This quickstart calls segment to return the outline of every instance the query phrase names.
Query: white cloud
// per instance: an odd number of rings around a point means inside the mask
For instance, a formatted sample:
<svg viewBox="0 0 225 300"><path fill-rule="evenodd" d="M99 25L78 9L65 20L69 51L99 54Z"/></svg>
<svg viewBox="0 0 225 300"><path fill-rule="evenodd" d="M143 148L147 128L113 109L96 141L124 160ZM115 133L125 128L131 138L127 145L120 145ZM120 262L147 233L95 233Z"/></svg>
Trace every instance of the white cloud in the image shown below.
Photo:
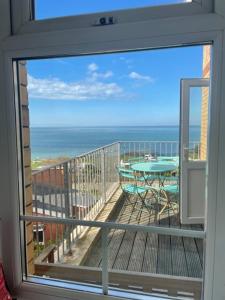
<svg viewBox="0 0 225 300"><path fill-rule="evenodd" d="M113 76L113 72L111 71L106 71L105 73L93 72L91 75L90 79L94 80L101 79L107 79Z"/></svg>
<svg viewBox="0 0 225 300"><path fill-rule="evenodd" d="M88 65L88 70L91 72L97 71L98 69L98 65L94 63L92 63Z"/></svg>
<svg viewBox="0 0 225 300"><path fill-rule="evenodd" d="M152 77L145 75L143 75L139 73L133 71L133 72L130 73L129 76L131 79L144 81L151 82L151 83L155 81L154 80Z"/></svg>
<svg viewBox="0 0 225 300"><path fill-rule="evenodd" d="M113 82L107 83L95 80L95 81L86 80L75 82L66 82L60 79L56 78L36 78L28 74L28 90L30 98L39 99L65 100L71 100L78 101L96 99L102 100L107 99L112 99L124 97L125 94L122 87L120 87L117 83ZM106 77L112 75L110 74L106 75Z"/></svg>
<svg viewBox="0 0 225 300"><path fill-rule="evenodd" d="M88 80L106 79L107 79L113 76L113 72L112 71L108 71L101 73L102 72L97 72L97 71L99 68L97 64L93 63L92 63L88 65L88 76L89 76Z"/></svg>

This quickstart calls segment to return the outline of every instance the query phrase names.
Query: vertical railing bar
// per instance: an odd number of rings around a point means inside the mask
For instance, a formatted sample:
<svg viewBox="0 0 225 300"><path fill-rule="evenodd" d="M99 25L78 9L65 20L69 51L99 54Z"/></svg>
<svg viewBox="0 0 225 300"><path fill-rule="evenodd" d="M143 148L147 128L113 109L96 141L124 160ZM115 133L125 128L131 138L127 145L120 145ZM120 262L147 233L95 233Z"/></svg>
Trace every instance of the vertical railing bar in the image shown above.
<svg viewBox="0 0 225 300"><path fill-rule="evenodd" d="M48 181L48 186L49 200L49 215L52 216L52 206L51 191L51 187L50 189L51 185L51 168L49 168L48 171L49 176Z"/></svg>
<svg viewBox="0 0 225 300"><path fill-rule="evenodd" d="M94 166L94 170L92 178L93 184L93 201L91 205L92 207L91 213L92 211L91 218L92 220L93 208L95 205L97 197L97 192L96 194L97 188L96 188L98 177L98 173L97 175L98 169L96 165L95 153L93 154L92 155L92 165Z"/></svg>
<svg viewBox="0 0 225 300"><path fill-rule="evenodd" d="M62 246L63 250L62 248L63 252L63 256L65 253L65 249L64 238L65 238L64 234L64 230L66 226L66 225L63 224L62 227Z"/></svg>
<svg viewBox="0 0 225 300"><path fill-rule="evenodd" d="M80 202L79 207L80 207L79 212L80 210L80 219L83 220L83 208L84 198L85 182L85 165L84 158L82 155L81 160L81 170L82 170L81 174L82 190ZM82 230L82 226L80 226L80 233Z"/></svg>
<svg viewBox="0 0 225 300"><path fill-rule="evenodd" d="M86 173L86 166L87 166L86 162L86 158L87 157L83 156L84 169L83 180L83 190L82 205L82 211L81 209L82 214L81 217L83 221L84 218L85 212L85 208L86 194L87 196L86 190L87 186L86 175L87 171Z"/></svg>
<svg viewBox="0 0 225 300"><path fill-rule="evenodd" d="M80 177L81 169L81 159L80 157L77 159L78 161L77 167L78 171L78 200L77 205L79 201L79 205L80 205L81 199L81 175ZM77 213L79 221L80 219L80 206L76 205L78 206L77 207L78 213ZM80 226L78 226L79 232L80 235Z"/></svg>
<svg viewBox="0 0 225 300"><path fill-rule="evenodd" d="M118 147L117 152L118 150L117 157L117 166L121 165L120 164L121 156L121 142L118 142ZM117 180L119 183L119 174L120 173L116 172Z"/></svg>
<svg viewBox="0 0 225 300"><path fill-rule="evenodd" d="M74 179L74 193L75 209L75 217L77 220L77 159L75 158L74 157L73 161L74 175L73 173ZM78 226L76 226L76 239L78 235Z"/></svg>
<svg viewBox="0 0 225 300"><path fill-rule="evenodd" d="M120 142L120 158L119 163L121 160L121 158L124 162L125 158L125 152L127 147L127 143L125 142Z"/></svg>
<svg viewBox="0 0 225 300"><path fill-rule="evenodd" d="M104 153L104 158L105 174L105 200L106 200L108 195L107 195L109 184L109 172L110 160L109 162L110 157L110 153L108 148L109 147L105 148Z"/></svg>
<svg viewBox="0 0 225 300"><path fill-rule="evenodd" d="M57 218L58 216L58 193L57 195L58 190L57 190L58 188L58 187L54 189L55 191L54 196L55 194L55 212ZM53 168L54 172L55 186L57 186L57 175L56 166Z"/></svg>
<svg viewBox="0 0 225 300"><path fill-rule="evenodd" d="M86 156L88 155L84 156L84 194L82 206L83 206L82 211L83 212L82 219L84 219L86 214L87 197L88 193L88 184L87 180L88 166L89 168L88 163L88 156Z"/></svg>
<svg viewBox="0 0 225 300"><path fill-rule="evenodd" d="M43 173L45 172L41 172L41 191L42 197L41 197L42 199L43 215L45 215L45 198L44 187L43 182L44 184L44 175ZM37 206L37 201L36 204Z"/></svg>
<svg viewBox="0 0 225 300"><path fill-rule="evenodd" d="M101 150L101 163L102 175L101 183L103 188L102 199L101 203L100 204L100 208L101 206L104 202L104 194L105 196L104 189L104 175L105 177L104 172L104 163L103 158L103 154L102 152L105 150Z"/></svg>
<svg viewBox="0 0 225 300"><path fill-rule="evenodd" d="M92 171L91 179L92 185L91 184L92 188L92 192L93 194L92 197L92 201L90 205L91 205L90 210L91 208L90 213L90 220L92 220L93 207L94 207L96 200L96 177L97 179L96 170L96 163L94 159L94 152L91 156Z"/></svg>
<svg viewBox="0 0 225 300"><path fill-rule="evenodd" d="M141 142L140 144L139 142L138 153L138 157L140 157L140 156Z"/></svg>
<svg viewBox="0 0 225 300"><path fill-rule="evenodd" d="M107 199L108 195L110 184L110 171L112 160L112 156L111 158L112 152L110 147L107 148L105 163L107 164L107 182L106 180L107 184L106 193L106 197Z"/></svg>
<svg viewBox="0 0 225 300"><path fill-rule="evenodd" d="M49 215L52 216L52 191L51 182L52 184L51 179L51 172L52 174L51 170L53 169L49 168L48 171L49 176L48 181L48 185L49 201ZM52 237L52 222L50 225L50 240L52 243L53 238Z"/></svg>
<svg viewBox="0 0 225 300"><path fill-rule="evenodd" d="M61 163L59 167L60 169L60 196L61 212L61 218L63 218L63 180L62 171L62 167Z"/></svg>
<svg viewBox="0 0 225 300"><path fill-rule="evenodd" d="M93 161L93 152L90 156L91 169L90 178L91 195L91 198L89 202L89 219L92 219L90 214L92 210L92 206L94 201L94 177L95 177L94 175L95 169Z"/></svg>
<svg viewBox="0 0 225 300"><path fill-rule="evenodd" d="M194 161L195 158L195 149L196 143L193 143L193 154L192 155Z"/></svg>
<svg viewBox="0 0 225 300"><path fill-rule="evenodd" d="M91 205L93 201L94 192L93 187L93 175L94 169L92 161L93 155L93 153L89 155L90 165L89 181L90 191L90 195L88 205L89 211L88 216L89 214L89 219L90 221Z"/></svg>
<svg viewBox="0 0 225 300"><path fill-rule="evenodd" d="M96 206L97 205L98 197L98 189L99 173L99 168L98 163L97 152L95 152L93 156L95 167L95 191L94 193L95 197L93 205L94 211ZM95 212L92 210L93 213L92 214Z"/></svg>
<svg viewBox="0 0 225 300"><path fill-rule="evenodd" d="M104 295L108 295L108 279L109 281L108 273L108 230L109 232L108 228L102 228L101 232L102 244L102 285L103 293Z"/></svg>
<svg viewBox="0 0 225 300"><path fill-rule="evenodd" d="M105 199L104 204L105 202L107 197L108 183L108 169L109 165L107 161L109 153L108 155L108 148L104 148L104 161L105 177Z"/></svg>
<svg viewBox="0 0 225 300"><path fill-rule="evenodd" d="M95 189L95 200L94 207L96 207L99 199L98 196L99 198L99 179L100 175L99 164L99 159L97 153L97 151L94 155L94 159L96 168L97 178L96 176Z"/></svg>
<svg viewBox="0 0 225 300"><path fill-rule="evenodd" d="M81 157L81 170L80 175L81 189L81 193L79 203L79 210L80 214L79 215L79 219L82 220L83 214L82 209L83 199L84 183L84 176L83 172L84 174L83 168L84 164L83 161L83 157ZM81 225L80 228L81 230Z"/></svg>
<svg viewBox="0 0 225 300"><path fill-rule="evenodd" d="M68 170L69 182L69 188L70 202L69 200L70 206L70 215L72 218L73 214L73 189L72 172L73 168L72 167L72 160L71 160L68 162L69 166ZM74 242L74 230L75 226L73 226L75 225L71 226L71 230L72 236L71 240Z"/></svg>
<svg viewBox="0 0 225 300"><path fill-rule="evenodd" d="M105 191L105 167L104 156L105 156L104 152L104 148L102 148L101 153L101 170L102 174L101 178L102 186L102 203L106 202L105 201L105 194L106 196Z"/></svg>
<svg viewBox="0 0 225 300"><path fill-rule="evenodd" d="M86 161L87 166L85 174L86 185L85 192L85 199L84 214L84 218L86 217L88 209L88 204L90 197L90 191L89 178L90 166L89 159L89 155L87 155L86 158L87 163Z"/></svg>
<svg viewBox="0 0 225 300"><path fill-rule="evenodd" d="M100 205L102 196L101 181L101 175L102 177L101 168L101 155L100 150L96 153L95 157L98 171L97 189L96 194L96 199L95 212L96 214L96 209L98 209L99 205Z"/></svg>
<svg viewBox="0 0 225 300"><path fill-rule="evenodd" d="M32 199L33 211L34 211L37 205L37 182L36 175L33 175L32 178ZM44 216L44 213L43 214Z"/></svg>
<svg viewBox="0 0 225 300"><path fill-rule="evenodd" d="M59 248L58 233L58 228L60 225L59 224L55 224L56 226L56 238L57 252L57 260L59 263Z"/></svg>
<svg viewBox="0 0 225 300"><path fill-rule="evenodd" d="M89 217L90 209L90 205L92 197L92 174L93 170L92 170L93 168L91 160L92 156L92 154L89 154L89 166L90 164L88 175L89 192L88 203L88 213L89 219L90 221L90 215Z"/></svg>
<svg viewBox="0 0 225 300"><path fill-rule="evenodd" d="M36 237L37 251L37 257L39 254L39 241L38 228L38 223L37 221L35 226L36 228Z"/></svg>
<svg viewBox="0 0 225 300"><path fill-rule="evenodd" d="M69 184L68 171L69 173L68 166L68 162L67 162L63 164L64 174L64 188L65 212L65 217L68 218L70 217L70 209L69 192ZM66 233L67 245L66 245L69 251L71 251L71 227L72 226L68 225L66 227Z"/></svg>
<svg viewBox="0 0 225 300"><path fill-rule="evenodd" d="M91 179L92 169L91 158L91 154L88 154L88 162L89 166L87 179L88 181L88 185L89 189L88 187L89 194L88 192L87 207L87 211L88 219L89 221L90 215L89 217L90 209L90 200L92 196L92 192L91 183L92 183Z"/></svg>
<svg viewBox="0 0 225 300"><path fill-rule="evenodd" d="M131 142L129 142L128 145L128 157L130 157L131 153Z"/></svg>
<svg viewBox="0 0 225 300"><path fill-rule="evenodd" d="M85 156L84 158L86 167L85 168L85 183L84 196L83 211L83 219L85 218L86 212L87 203L89 190L88 179L88 175L87 177L89 170L88 156Z"/></svg>
<svg viewBox="0 0 225 300"><path fill-rule="evenodd" d="M35 225L36 229L36 236L37 252L37 257L39 254L39 237L38 233L39 235L38 228L38 223L37 221ZM36 217L38 214L38 209L37 196L36 198L35 213ZM35 190L37 194L37 190L35 185ZM33 223L32 222L32 227L34 227ZM43 189L42 187L41 191ZM43 191L42 194L43 196Z"/></svg>
<svg viewBox="0 0 225 300"><path fill-rule="evenodd" d="M100 200L101 196L102 197L100 190L101 192L100 188L101 176L102 176L101 174L100 159L101 159L100 157L100 153L99 151L95 153L95 158L98 171L97 187L97 191L96 192L97 196L96 198L95 209L94 213L95 213L98 206L99 206Z"/></svg>

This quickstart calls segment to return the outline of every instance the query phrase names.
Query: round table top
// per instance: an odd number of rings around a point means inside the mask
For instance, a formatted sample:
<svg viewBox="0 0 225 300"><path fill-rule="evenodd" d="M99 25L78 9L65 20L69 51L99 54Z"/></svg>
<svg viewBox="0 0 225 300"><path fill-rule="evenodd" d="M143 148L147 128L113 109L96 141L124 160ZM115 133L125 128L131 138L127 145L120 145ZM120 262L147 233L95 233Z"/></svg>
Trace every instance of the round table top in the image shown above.
<svg viewBox="0 0 225 300"><path fill-rule="evenodd" d="M170 162L163 162L157 161L159 162L143 162L132 164L131 167L132 170L147 173L163 173L167 172L174 171L177 167L176 163Z"/></svg>

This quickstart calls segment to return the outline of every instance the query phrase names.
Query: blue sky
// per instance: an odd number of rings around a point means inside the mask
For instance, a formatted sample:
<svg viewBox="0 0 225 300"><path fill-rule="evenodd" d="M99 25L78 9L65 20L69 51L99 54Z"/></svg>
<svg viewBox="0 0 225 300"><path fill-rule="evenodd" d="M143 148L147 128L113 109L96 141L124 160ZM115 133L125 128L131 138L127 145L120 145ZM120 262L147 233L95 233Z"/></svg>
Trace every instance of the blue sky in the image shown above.
<svg viewBox="0 0 225 300"><path fill-rule="evenodd" d="M114 10L132 8L149 6L167 4L175 4L177 3L188 2L184 0L121 0L123 1L115 0L56 0L35 0L35 13L36 19L43 19L57 17L90 13L100 12Z"/></svg>
<svg viewBox="0 0 225 300"><path fill-rule="evenodd" d="M83 56L78 57L46 59L28 61L28 89L30 105L30 114L31 126L128 126L133 125L137 126L156 125L175 125L179 124L180 78L202 77L202 46L197 46L168 49L111 54ZM192 108L192 124L199 124L200 105L196 102ZM199 97L199 93L193 93L194 97Z"/></svg>

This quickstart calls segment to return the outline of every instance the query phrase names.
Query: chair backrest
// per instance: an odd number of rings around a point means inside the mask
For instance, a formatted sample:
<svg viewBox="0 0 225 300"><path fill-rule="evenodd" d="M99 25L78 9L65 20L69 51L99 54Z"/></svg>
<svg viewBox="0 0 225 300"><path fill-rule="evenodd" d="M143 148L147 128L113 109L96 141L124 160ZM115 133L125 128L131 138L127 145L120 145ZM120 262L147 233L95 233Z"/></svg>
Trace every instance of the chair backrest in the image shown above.
<svg viewBox="0 0 225 300"><path fill-rule="evenodd" d="M118 168L117 166L118 174L119 172L120 182L121 182L125 180L129 180L129 182L132 181L132 184L136 185L140 185L140 183L144 183L145 181L145 179L142 173L140 172L138 172L128 168L124 168L119 166Z"/></svg>
<svg viewBox="0 0 225 300"><path fill-rule="evenodd" d="M128 159L129 164L130 163L133 163L145 161L145 160L144 156L139 156L137 157L132 157Z"/></svg>
<svg viewBox="0 0 225 300"><path fill-rule="evenodd" d="M121 180L121 178L131 179L135 179L135 177L133 173L133 170L131 169L121 167L117 167L118 172Z"/></svg>

